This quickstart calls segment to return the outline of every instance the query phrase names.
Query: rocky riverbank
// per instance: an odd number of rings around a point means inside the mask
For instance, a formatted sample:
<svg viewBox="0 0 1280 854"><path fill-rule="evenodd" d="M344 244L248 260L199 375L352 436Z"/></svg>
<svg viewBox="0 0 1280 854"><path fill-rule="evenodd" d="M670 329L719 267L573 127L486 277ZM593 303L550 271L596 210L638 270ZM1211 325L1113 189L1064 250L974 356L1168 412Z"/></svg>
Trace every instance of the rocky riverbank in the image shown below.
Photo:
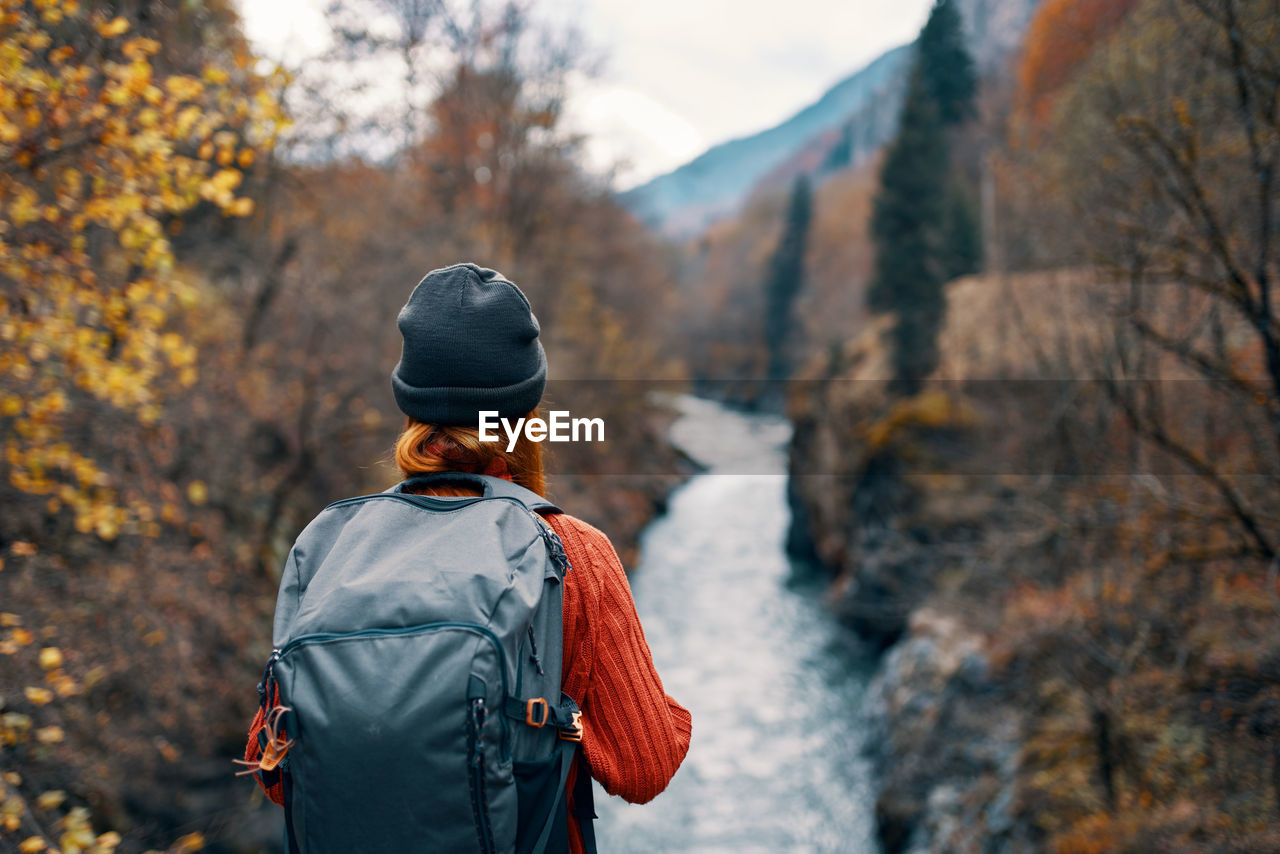
<svg viewBox="0 0 1280 854"><path fill-rule="evenodd" d="M792 528L788 544L793 555L820 565L831 576L828 597L836 611L883 654L869 693L870 743L878 788L875 808L880 840L886 852L1004 851L1010 838L1028 836L1015 817L1022 720L992 666L992 645L982 628L935 594L956 575L1007 497L970 479L942 474L948 458L963 441L975 417L964 402L936 389L903 401L888 396L882 377L887 376L882 323L847 344L789 404L795 430L790 451Z"/></svg>
<svg viewBox="0 0 1280 854"><path fill-rule="evenodd" d="M1022 717L1005 699L999 681L992 676L988 641L955 618L927 607L912 613L906 635L886 652L869 692L872 756L879 784L876 812L879 834L886 851L925 854L960 851L998 852L1031 845L1025 829L1016 819L1017 775L1022 734Z"/></svg>

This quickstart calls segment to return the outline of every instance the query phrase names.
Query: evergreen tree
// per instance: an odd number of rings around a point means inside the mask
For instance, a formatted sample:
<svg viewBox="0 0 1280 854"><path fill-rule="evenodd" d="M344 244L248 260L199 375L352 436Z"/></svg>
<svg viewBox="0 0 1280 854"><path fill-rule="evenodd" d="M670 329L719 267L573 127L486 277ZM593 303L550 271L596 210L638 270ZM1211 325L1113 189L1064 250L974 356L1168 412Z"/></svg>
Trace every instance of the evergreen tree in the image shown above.
<svg viewBox="0 0 1280 854"><path fill-rule="evenodd" d="M851 165L853 158L853 123L849 122L842 126L839 137L822 162L821 171L826 172L837 171Z"/></svg>
<svg viewBox="0 0 1280 854"><path fill-rule="evenodd" d="M953 181L947 195L943 242L944 263L948 280L978 272L981 268L982 250L981 225L970 194L960 181Z"/></svg>
<svg viewBox="0 0 1280 854"><path fill-rule="evenodd" d="M945 126L955 125L972 117L975 111L976 77L973 61L966 47L962 20L954 0L937 0L926 23L917 40L916 61L926 89L937 105L941 120Z"/></svg>
<svg viewBox="0 0 1280 854"><path fill-rule="evenodd" d="M931 370L937 356L932 342L944 313L942 287L948 275L942 260L942 224L946 216L948 148L937 106L926 90L919 69L912 75L898 133L887 152L881 172L881 186L874 202L871 230L877 251L868 304L875 310L898 314L893 343L893 366L904 391L912 393L921 378Z"/></svg>
<svg viewBox="0 0 1280 854"><path fill-rule="evenodd" d="M968 196L951 176L952 167L947 128L973 115L975 86L973 65L965 47L960 17L952 0L937 0L917 43L916 58L900 118L898 132L885 154L870 229L877 253L867 301L873 310L898 315L891 344L896 390L912 395L937 363L936 339L945 315L944 283L956 276L975 272L981 259L978 223Z"/></svg>
<svg viewBox="0 0 1280 854"><path fill-rule="evenodd" d="M768 357L767 379L782 380L788 377L791 369L787 349L792 323L792 305L802 283L804 272L804 259L811 216L811 188L807 175L802 174L795 181L791 192L783 235L770 260L765 288L765 303L764 334Z"/></svg>

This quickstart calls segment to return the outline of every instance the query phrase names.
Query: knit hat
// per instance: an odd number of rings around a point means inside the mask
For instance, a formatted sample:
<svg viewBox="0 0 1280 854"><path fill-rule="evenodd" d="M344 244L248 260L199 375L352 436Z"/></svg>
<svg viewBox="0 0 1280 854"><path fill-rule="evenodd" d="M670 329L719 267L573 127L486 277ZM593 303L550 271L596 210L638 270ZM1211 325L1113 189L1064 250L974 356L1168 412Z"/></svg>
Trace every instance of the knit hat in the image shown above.
<svg viewBox="0 0 1280 854"><path fill-rule="evenodd" d="M504 417L524 416L536 407L544 390L547 367L545 353L538 339L540 327L522 290L497 272L468 262L430 271L414 289L396 321L404 339L401 358L391 376L395 399L402 412L424 423L477 426L480 410L495 410Z"/></svg>

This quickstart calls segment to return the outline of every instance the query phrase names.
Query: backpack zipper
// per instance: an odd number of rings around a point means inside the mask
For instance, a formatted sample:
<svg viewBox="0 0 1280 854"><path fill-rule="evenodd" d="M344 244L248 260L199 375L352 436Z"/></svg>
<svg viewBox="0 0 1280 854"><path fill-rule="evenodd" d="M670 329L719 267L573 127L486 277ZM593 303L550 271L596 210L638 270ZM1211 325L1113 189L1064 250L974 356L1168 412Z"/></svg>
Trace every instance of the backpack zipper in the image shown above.
<svg viewBox="0 0 1280 854"><path fill-rule="evenodd" d="M562 573L567 572L572 568L559 537L543 519L539 518L541 533L548 555L553 562L561 569Z"/></svg>
<svg viewBox="0 0 1280 854"><path fill-rule="evenodd" d="M531 660L534 665L539 676L545 675L541 658L538 653L534 631L532 623L530 623L527 632L530 643L530 656Z"/></svg>
<svg viewBox="0 0 1280 854"><path fill-rule="evenodd" d="M483 730L486 712L483 698L477 698L469 701L468 712L468 779L471 804L481 849L486 854L496 851L489 820L484 761Z"/></svg>
<svg viewBox="0 0 1280 854"><path fill-rule="evenodd" d="M282 647L273 651L267 666L264 682L274 681L274 665L290 652L303 645L359 638L409 635L443 629L461 629L475 632L486 638L492 645L498 657L502 695L504 699L508 694L508 680L506 670L506 656L500 641L494 632L486 627L475 623L455 621L439 621L406 627L373 628L347 632L318 632L301 635L289 641ZM504 714L499 716L504 746L509 743L509 728Z"/></svg>
<svg viewBox="0 0 1280 854"><path fill-rule="evenodd" d="M508 696L508 682L506 670L506 657L500 641L492 630L478 624L458 621L439 621L406 627L373 628L347 632L316 632L298 636L272 652L264 677L264 685L274 681L274 665L289 653L304 645L362 638L410 635L443 629L458 629L474 632L485 637L492 645L498 657L503 700ZM489 820L484 762L483 726L486 715L484 700L479 698L468 704L468 720L471 727L469 734L468 779L472 806L482 851L489 854L495 851ZM505 715L498 714L504 750L509 749L509 728Z"/></svg>
<svg viewBox="0 0 1280 854"><path fill-rule="evenodd" d="M564 573L572 568L559 537L546 521L536 512L529 509L517 499L506 496L474 496L462 498L444 499L434 496L409 493L391 493L385 492L347 498L330 503L324 509L342 507L378 499L393 499L412 506L437 512L446 512L471 506L476 503L484 501L502 500L510 502L524 509L532 515L539 529L549 557Z"/></svg>
<svg viewBox="0 0 1280 854"><path fill-rule="evenodd" d="M470 506L481 501L505 500L524 508L523 504L516 499L506 496L474 496L446 499L435 496L412 493L399 493L383 492L340 499L329 504L324 509L346 506L377 499L390 499L421 508L436 511L448 511Z"/></svg>
<svg viewBox="0 0 1280 854"><path fill-rule="evenodd" d="M262 680L258 683L257 688L261 708L266 710L272 701L271 689L274 684L274 666L281 654L281 649L273 649L264 668Z"/></svg>

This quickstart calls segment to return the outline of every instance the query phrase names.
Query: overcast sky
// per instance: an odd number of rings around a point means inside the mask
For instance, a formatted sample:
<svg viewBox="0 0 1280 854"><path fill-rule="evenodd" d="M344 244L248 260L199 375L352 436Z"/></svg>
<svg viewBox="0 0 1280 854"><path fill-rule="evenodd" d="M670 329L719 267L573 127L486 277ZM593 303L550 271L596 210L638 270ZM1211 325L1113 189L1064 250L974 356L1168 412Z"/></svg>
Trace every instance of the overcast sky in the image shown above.
<svg viewBox="0 0 1280 854"><path fill-rule="evenodd" d="M678 166L714 144L772 126L820 96L831 85L890 47L911 40L923 25L931 0L622 0L538 0L537 12L553 22L572 22L585 37L590 50L604 59L596 79L574 81L567 110L570 125L589 134L588 165L599 171L617 165L615 184L621 189ZM326 0L239 0L248 35L263 56L294 63L326 46L327 30L322 13Z"/></svg>

